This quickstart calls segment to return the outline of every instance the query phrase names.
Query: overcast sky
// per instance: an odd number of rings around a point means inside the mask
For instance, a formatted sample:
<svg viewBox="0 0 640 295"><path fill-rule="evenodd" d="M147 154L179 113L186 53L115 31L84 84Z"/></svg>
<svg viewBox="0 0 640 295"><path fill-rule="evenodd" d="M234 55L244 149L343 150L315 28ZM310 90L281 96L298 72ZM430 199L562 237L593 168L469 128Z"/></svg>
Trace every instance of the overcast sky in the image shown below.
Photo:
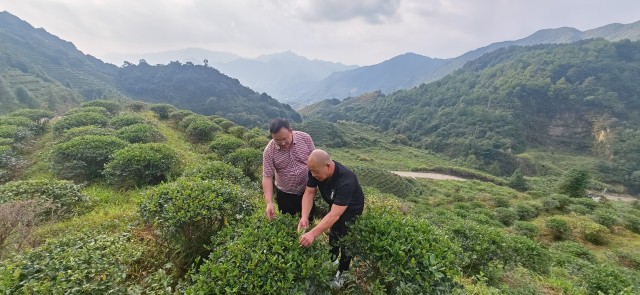
<svg viewBox="0 0 640 295"><path fill-rule="evenodd" d="M136 53L155 52L194 47L230 52L247 57L290 50L309 58L361 65L374 64L409 51L435 58L451 58L494 42L523 38L540 29L568 26L586 30L612 23L630 23L640 20L640 1L630 0L208 0L0 0L0 10L5 10L32 24L75 44L81 51L99 57L107 53Z"/></svg>

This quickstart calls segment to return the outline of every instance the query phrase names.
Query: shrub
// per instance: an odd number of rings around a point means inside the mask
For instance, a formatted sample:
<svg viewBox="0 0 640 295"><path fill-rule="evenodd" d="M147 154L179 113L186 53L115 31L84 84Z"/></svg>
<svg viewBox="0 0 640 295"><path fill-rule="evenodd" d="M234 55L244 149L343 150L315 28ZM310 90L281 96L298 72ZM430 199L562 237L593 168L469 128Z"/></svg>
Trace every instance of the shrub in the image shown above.
<svg viewBox="0 0 640 295"><path fill-rule="evenodd" d="M182 252L189 264L195 256L207 254L205 246L213 235L228 223L234 224L238 221L244 219L253 209L248 197L240 187L227 181L207 181L181 178L174 182L162 184L150 190L140 207L140 213L143 219L158 225L167 241L175 244Z"/></svg>
<svg viewBox="0 0 640 295"><path fill-rule="evenodd" d="M104 294L112 293L121 294L127 294L127 286L132 279L132 274L136 269L135 263L142 255L144 251L143 247L135 243L133 238L127 234L123 234L112 236L88 232L65 237L60 239L47 241L43 246L14 257L0 265L0 280L3 284L0 288L8 294Z"/></svg>
<svg viewBox="0 0 640 295"><path fill-rule="evenodd" d="M622 250L618 249L614 251L614 253L617 258L619 264L631 269L638 270L640 270L640 251L638 250Z"/></svg>
<svg viewBox="0 0 640 295"><path fill-rule="evenodd" d="M59 134L66 130L76 127L86 126L93 125L103 127L107 125L109 121L107 117L101 114L89 112L83 112L79 113L76 113L65 116L55 123L53 130Z"/></svg>
<svg viewBox="0 0 640 295"><path fill-rule="evenodd" d="M37 109L21 109L13 112L9 114L9 116L22 117L28 118L29 119L34 122L39 123L37 122L47 121L55 117L54 113L50 111Z"/></svg>
<svg viewBox="0 0 640 295"><path fill-rule="evenodd" d="M177 153L170 147L166 145L157 143L147 143L145 144L134 144L127 147L114 153L110 162L106 165L103 173L106 177L109 183L119 187L138 187L146 185L154 185L166 180L171 176L180 174L180 164Z"/></svg>
<svg viewBox="0 0 640 295"><path fill-rule="evenodd" d="M508 259L504 259L505 264L510 265L519 265L540 274L545 274L549 272L551 265L551 257L548 251L537 243L528 238L519 236L509 236L506 240L506 245L504 250Z"/></svg>
<svg viewBox="0 0 640 295"><path fill-rule="evenodd" d="M233 183L244 183L248 180L241 170L233 166L223 162L217 161L213 161L201 166L190 170L185 172L183 176L187 178L193 178L203 180L227 180Z"/></svg>
<svg viewBox="0 0 640 295"><path fill-rule="evenodd" d="M229 128L230 128L236 124L231 121L225 119L218 122L215 122L221 127L222 127L224 132L228 132Z"/></svg>
<svg viewBox="0 0 640 295"><path fill-rule="evenodd" d="M557 240L563 240L570 239L572 235L572 230L570 225L564 220L556 217L552 217L547 220L545 225L550 232L553 238Z"/></svg>
<svg viewBox="0 0 640 295"><path fill-rule="evenodd" d="M67 142L61 143L54 146L51 155L51 166L54 173L61 178L79 181L89 181L100 177L105 165L113 153L125 147L128 144L124 141L115 137L107 136L88 135L74 138Z"/></svg>
<svg viewBox="0 0 640 295"><path fill-rule="evenodd" d="M82 107L71 109L65 113L65 116L74 114L91 112L89 113L95 113L109 117L113 115L106 109L102 107L97 107L93 106L95 107Z"/></svg>
<svg viewBox="0 0 640 295"><path fill-rule="evenodd" d="M507 197L501 196L492 196L492 201L495 207L501 207L506 208L510 207L510 201Z"/></svg>
<svg viewBox="0 0 640 295"><path fill-rule="evenodd" d="M578 223L578 228L582 234L582 237L586 240L595 245L604 245L608 243L608 236L609 230L605 227L601 225L594 222L588 221Z"/></svg>
<svg viewBox="0 0 640 295"><path fill-rule="evenodd" d="M5 203L17 201L36 200L50 208L48 216L59 215L70 215L70 214L83 211L88 206L88 199L80 191L80 187L68 181L54 180L28 180L26 181L18 181L10 182L0 186L0 203Z"/></svg>
<svg viewBox="0 0 640 295"><path fill-rule="evenodd" d="M155 127L151 125L147 124L133 124L135 125L126 126L115 132L115 136L130 143L143 143L162 142L166 140L165 136Z"/></svg>
<svg viewBox="0 0 640 295"><path fill-rule="evenodd" d="M395 174L383 169L374 167L362 166L351 166L352 171L357 175L359 183L362 185L376 188L383 193L389 193L402 198L406 198L413 197L420 194L421 192L419 187L406 178Z"/></svg>
<svg viewBox="0 0 640 295"><path fill-rule="evenodd" d="M242 139L244 134L249 131L246 127L237 125L229 128L228 127L227 133L228 133L238 138Z"/></svg>
<svg viewBox="0 0 640 295"><path fill-rule="evenodd" d="M634 282L620 267L609 264L601 264L603 265L592 266L586 269L583 277L582 282L586 287L589 294L635 294L639 291L637 286Z"/></svg>
<svg viewBox="0 0 640 295"><path fill-rule="evenodd" d="M259 136L261 137L255 137L249 140L249 146L253 148L260 149L264 149L270 141L270 139L265 137Z"/></svg>
<svg viewBox="0 0 640 295"><path fill-rule="evenodd" d="M38 125L33 121L25 117L9 116L7 117L0 117L0 126L9 125L21 127L25 128L31 132L35 133L39 133L41 131Z"/></svg>
<svg viewBox="0 0 640 295"><path fill-rule="evenodd" d="M232 164L242 170L244 175L252 180L256 180L258 178L256 175L261 168L262 160L262 151L250 148L242 148L236 150L225 157L226 161Z"/></svg>
<svg viewBox="0 0 640 295"><path fill-rule="evenodd" d="M172 105L168 104L153 104L149 109L158 115L158 116L161 120L165 120L169 118L169 114L174 111L178 109Z"/></svg>
<svg viewBox="0 0 640 295"><path fill-rule="evenodd" d="M445 293L450 293L455 286L453 278L459 275L456 258L462 254L460 249L448 239L444 233L439 231L424 220L403 216L397 213L391 213L387 211L372 209L360 217L352 227L351 235L346 238L345 244L353 254L364 261L368 268L362 272L366 282L372 282L377 281L384 286L384 293L388 294Z"/></svg>
<svg viewBox="0 0 640 295"><path fill-rule="evenodd" d="M617 212L613 209L599 208L593 212L591 219L597 223L606 227L609 229L616 225L620 222L618 216Z"/></svg>
<svg viewBox="0 0 640 295"><path fill-rule="evenodd" d="M596 257L591 250L588 249L581 244L576 242L570 241L562 241L553 244L550 246L550 250L556 252L568 254L575 257L582 259L589 262L596 262Z"/></svg>
<svg viewBox="0 0 640 295"><path fill-rule="evenodd" d="M581 198L577 199L573 199L573 203L577 205L581 205L586 207L589 211L593 211L594 210L599 206L598 202L594 201L593 199L587 198Z"/></svg>
<svg viewBox="0 0 640 295"><path fill-rule="evenodd" d="M459 220L460 221L449 221L446 229L450 237L462 248L463 252L457 263L461 268L464 274L471 276L490 273L492 266L505 258L504 246L506 245L505 240L505 236L497 229L477 224L477 223Z"/></svg>
<svg viewBox="0 0 640 295"><path fill-rule="evenodd" d="M126 114L121 114L112 118L110 122L110 126L115 129L120 129L124 127L129 126L136 124L150 124L150 122L146 119L137 114L125 113Z"/></svg>
<svg viewBox="0 0 640 295"><path fill-rule="evenodd" d="M34 134L27 128L21 126L9 125L0 125L0 138L10 139L14 142L21 142L27 139L32 137Z"/></svg>
<svg viewBox="0 0 640 295"><path fill-rule="evenodd" d="M173 121L176 122L180 122L185 118L188 116L193 115L195 115L195 113L191 111L187 110L175 110L169 114L169 118Z"/></svg>
<svg viewBox="0 0 640 295"><path fill-rule="evenodd" d="M513 210L509 208L504 208L500 207L495 209L495 213L496 219L506 226L511 226L514 222L514 221L518 219L518 214Z"/></svg>
<svg viewBox="0 0 640 295"><path fill-rule="evenodd" d="M216 239L217 243L212 246L213 251L205 262L189 276L191 283L185 293L190 294L308 294L325 293L329 289L329 282L335 272L335 268L330 261L330 255L326 245L318 239L309 247L299 247L299 236L295 231L298 218L284 214L270 222L265 222L263 216L256 217L234 229L230 228ZM258 249L258 251L247 251L247 249Z"/></svg>
<svg viewBox="0 0 640 295"><path fill-rule="evenodd" d="M37 200L20 200L4 203L0 202L0 260L3 256L4 250L10 244L14 244L16 249L21 249L28 235L32 228L40 223L52 208L51 204ZM7 243L8 237L13 237L14 243ZM3 291L0 286L0 291Z"/></svg>
<svg viewBox="0 0 640 295"><path fill-rule="evenodd" d="M542 198L542 203L543 209L547 212L552 212L561 208L560 202L552 197Z"/></svg>
<svg viewBox="0 0 640 295"><path fill-rule="evenodd" d="M205 121L210 121L204 116L199 114L191 113L191 115L186 116L182 119L179 121L178 125L180 128L187 129L190 124L196 121L200 120Z"/></svg>
<svg viewBox="0 0 640 295"><path fill-rule="evenodd" d="M538 227L534 224L530 222L522 221L516 221L514 224L513 229L514 227L515 232L528 238L533 239L538 235L539 231Z"/></svg>
<svg viewBox="0 0 640 295"><path fill-rule="evenodd" d="M569 212L573 212L580 215L585 215L591 212L592 211L588 208L582 205L572 204L567 207L567 211Z"/></svg>
<svg viewBox="0 0 640 295"><path fill-rule="evenodd" d="M186 130L187 134L192 141L199 142L205 142L209 141L214 137L215 133L221 130L221 128L213 123L205 119L200 120L196 120L191 123Z"/></svg>
<svg viewBox="0 0 640 295"><path fill-rule="evenodd" d="M533 207L527 204L521 203L520 203L515 206L515 210L517 214L519 219L525 221L530 220L538 216L538 211Z"/></svg>
<svg viewBox="0 0 640 295"><path fill-rule="evenodd" d="M590 177L587 171L579 169L571 169L565 173L559 182L557 186L557 191L558 193L567 195L571 197L587 197L587 188L589 184Z"/></svg>
<svg viewBox="0 0 640 295"><path fill-rule="evenodd" d="M143 111L146 107L147 105L147 103L139 101L131 101L126 104L126 108L131 111L134 112L139 112Z"/></svg>
<svg viewBox="0 0 640 295"><path fill-rule="evenodd" d="M108 111L111 115L115 115L120 111L121 107L121 103L113 100L95 100L91 101L85 102L80 105L84 108L89 107L101 107L107 109Z"/></svg>
<svg viewBox="0 0 640 295"><path fill-rule="evenodd" d="M65 131L59 141L68 141L73 138L88 135L95 135L108 136L114 134L112 129L103 128L92 125L88 126L76 127Z"/></svg>
<svg viewBox="0 0 640 295"><path fill-rule="evenodd" d="M568 207L567 206L571 205L572 199L568 196L561 194L552 194L550 197L551 199L557 201L559 204L559 208L557 209L564 210Z"/></svg>
<svg viewBox="0 0 640 295"><path fill-rule="evenodd" d="M221 156L225 156L238 149L245 146L245 144L242 140L230 135L222 134L216 136L214 140L209 144L209 149L213 152Z"/></svg>
<svg viewBox="0 0 640 295"><path fill-rule="evenodd" d="M623 214L623 219L624 227L633 232L636 233L640 234L640 217L633 215L629 214L625 214L624 216Z"/></svg>

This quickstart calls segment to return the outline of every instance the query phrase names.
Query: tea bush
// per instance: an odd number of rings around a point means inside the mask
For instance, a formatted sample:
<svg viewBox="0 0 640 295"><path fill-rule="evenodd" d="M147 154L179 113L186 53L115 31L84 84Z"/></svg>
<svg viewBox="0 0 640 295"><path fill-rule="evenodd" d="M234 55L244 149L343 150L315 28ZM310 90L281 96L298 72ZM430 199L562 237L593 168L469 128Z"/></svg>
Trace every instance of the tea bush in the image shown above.
<svg viewBox="0 0 640 295"><path fill-rule="evenodd" d="M260 171L262 162L262 153L260 150L249 148L240 148L229 154L225 158L226 161L232 164L242 170L244 175L252 180L256 180L258 171Z"/></svg>
<svg viewBox="0 0 640 295"><path fill-rule="evenodd" d="M54 131L59 134L66 130L76 127L86 126L93 125L100 127L104 127L108 124L109 120L106 116L101 114L89 112L83 112L79 113L76 113L65 116L55 123L53 127Z"/></svg>
<svg viewBox="0 0 640 295"><path fill-rule="evenodd" d="M519 265L540 274L545 274L549 272L551 265L551 257L548 250L537 243L528 238L520 236L507 236L505 244L503 263L507 266Z"/></svg>
<svg viewBox="0 0 640 295"><path fill-rule="evenodd" d="M109 125L113 128L117 130L127 126L130 126L136 124L151 124L151 122L137 114L125 113L126 114L121 114L116 116L111 119Z"/></svg>
<svg viewBox="0 0 640 295"><path fill-rule="evenodd" d="M234 224L238 221L246 218L253 210L253 206L245 191L239 186L226 181L217 180L212 181L181 178L173 182L162 184L148 191L144 200L140 206L140 214L144 220L156 224L161 230L165 238L179 248L189 260L206 253L205 245L209 243L211 237L228 223Z"/></svg>
<svg viewBox="0 0 640 295"><path fill-rule="evenodd" d="M219 155L224 157L225 156L240 148L244 147L245 145L244 141L236 137L229 135L225 134L221 134L216 136L213 141L209 145L209 149Z"/></svg>
<svg viewBox="0 0 640 295"><path fill-rule="evenodd" d="M539 231L538 227L534 224L530 222L522 221L516 221L513 227L516 233L524 236L528 238L533 239L538 235Z"/></svg>
<svg viewBox="0 0 640 295"><path fill-rule="evenodd" d="M126 147L118 151L113 154L110 161L105 166L103 173L106 177L108 182L116 186L126 188L157 184L169 179L170 177L179 175L181 171L181 165L176 151L168 145L157 143L145 143L143 144L134 144Z"/></svg>
<svg viewBox="0 0 640 295"><path fill-rule="evenodd" d="M590 213L591 211L590 209L582 205L572 204L567 207L566 211L575 213L581 215L585 215Z"/></svg>
<svg viewBox="0 0 640 295"><path fill-rule="evenodd" d="M515 210L518 216L519 220L526 221L530 220L538 216L538 211L532 206L528 204L522 203L520 203L515 205Z"/></svg>
<svg viewBox="0 0 640 295"><path fill-rule="evenodd" d="M13 125L0 125L0 138L10 139L14 142L19 143L17 142L22 142L34 136L34 133L28 129L29 128Z"/></svg>
<svg viewBox="0 0 640 295"><path fill-rule="evenodd" d="M371 282L377 281L384 286L384 294L414 294L419 293L434 294L438 293L449 294L456 286L453 280L460 272L457 266L456 258L462 254L461 249L449 240L445 234L423 220L409 217L383 210L371 209L359 218L352 227L351 235L346 238L344 243L355 256L364 261L368 268L362 272L366 281Z"/></svg>
<svg viewBox="0 0 640 295"><path fill-rule="evenodd" d="M569 196L561 194L552 194L549 198L558 202L559 204L558 210L566 210L568 206L572 204L572 200Z"/></svg>
<svg viewBox="0 0 640 295"><path fill-rule="evenodd" d="M60 143L54 146L50 158L52 171L60 178L78 181L90 181L100 177L105 165L109 160L111 155L117 151L125 147L128 143L118 138L109 136L88 135L74 138L66 142Z"/></svg>
<svg viewBox="0 0 640 295"><path fill-rule="evenodd" d="M30 119L25 117L11 116L0 116L0 126L12 125L13 126L23 127L35 134L40 132L41 130L36 122L35 122Z"/></svg>
<svg viewBox="0 0 640 295"><path fill-rule="evenodd" d="M253 148L260 149L264 149L270 141L271 139L265 137L259 136L261 137L255 137L250 139L249 142L249 146Z"/></svg>
<svg viewBox="0 0 640 295"><path fill-rule="evenodd" d="M547 220L545 224L546 227L550 232L553 238L557 240L563 240L570 239L572 235L572 229L570 225L564 220L556 217L552 217Z"/></svg>
<svg viewBox="0 0 640 295"><path fill-rule="evenodd" d="M213 161L199 167L187 171L182 175L187 178L191 178L203 180L227 180L233 183L246 183L249 179L243 174L241 170L233 166L223 162L219 161Z"/></svg>
<svg viewBox="0 0 640 295"><path fill-rule="evenodd" d="M221 127L217 125L206 119L200 119L192 122L186 129L186 133L192 141L197 142L207 142L211 140L214 136L216 132L221 131Z"/></svg>
<svg viewBox="0 0 640 295"><path fill-rule="evenodd" d="M590 198L575 198L577 199L572 199L572 203L576 205L581 205L586 207L590 211L592 211L596 209L599 205L599 203Z"/></svg>
<svg viewBox="0 0 640 295"><path fill-rule="evenodd" d="M169 118L174 122L180 122L185 118L188 116L193 115L195 115L195 113L191 111L187 110L175 110L169 114Z"/></svg>
<svg viewBox="0 0 640 295"><path fill-rule="evenodd" d="M115 132L115 136L130 143L142 143L163 142L166 140L165 136L155 127L151 125L147 124L135 124L123 127Z"/></svg>
<svg viewBox="0 0 640 295"><path fill-rule="evenodd" d="M217 241L211 246L212 252L202 265L190 273L190 282L185 294L322 294L329 293L330 288L329 284L337 268L331 264L328 245L319 238L309 247L299 247L299 236L296 231L298 218L284 214L280 215L270 222L266 222L261 213L247 222L225 231L213 240Z"/></svg>
<svg viewBox="0 0 640 295"><path fill-rule="evenodd" d="M169 104L155 104L149 107L149 109L158 115L158 116L161 120L165 120L169 118L169 114L172 112L177 110L178 109L174 106Z"/></svg>
<svg viewBox="0 0 640 295"><path fill-rule="evenodd" d="M578 229L581 233L582 237L586 240L595 245L604 245L608 243L609 235L608 236L609 230L604 226L591 221L584 221L578 223Z"/></svg>
<svg viewBox="0 0 640 295"><path fill-rule="evenodd" d="M123 234L112 236L87 232L69 236L56 240L47 241L43 246L14 257L0 264L0 292L7 294L125 294L131 282L131 273L135 267L135 262L142 256L144 248L133 242L133 238L127 234Z"/></svg>
<svg viewBox="0 0 640 295"><path fill-rule="evenodd" d="M638 294L640 291L640 285L637 278L632 278L629 273L617 266L609 264L603 264L601 265L595 265L586 269L582 279L582 282L586 287L589 294Z"/></svg>
<svg viewBox="0 0 640 295"><path fill-rule="evenodd" d="M640 234L640 217L630 214L625 214L624 216L623 214L623 219L624 227L629 230L635 233Z"/></svg>
<svg viewBox="0 0 640 295"><path fill-rule="evenodd" d="M73 138L88 135L99 135L106 136L114 134L112 129L98 127L93 125L85 126L72 128L64 131L63 135L59 139L59 141L68 141Z"/></svg>
<svg viewBox="0 0 640 295"><path fill-rule="evenodd" d="M618 224L620 221L618 217L618 212L617 214L616 210L603 208L597 208L599 209L595 210L590 218L597 223L606 227L610 229L614 226Z"/></svg>
<svg viewBox="0 0 640 295"><path fill-rule="evenodd" d="M178 126L183 129L187 129L190 124L196 121L209 121L206 116L201 115L199 114L191 113L191 115L186 116L179 121Z"/></svg>
<svg viewBox="0 0 640 295"><path fill-rule="evenodd" d="M110 117L113 115L105 108L101 107L97 107L93 106L95 107L82 107L71 109L65 113L65 117L67 115L82 113L86 113L90 112L91 113L95 113L106 116L106 117Z"/></svg>
<svg viewBox="0 0 640 295"><path fill-rule="evenodd" d="M21 109L13 112L9 114L9 116L14 117L24 117L29 119L32 121L40 124L40 122L45 122L55 117L55 114L52 112L47 110L33 109Z"/></svg>
<svg viewBox="0 0 640 295"><path fill-rule="evenodd" d="M590 262L596 262L596 257L591 250L588 249L581 244L576 242L570 241L560 241L562 242L553 243L550 247L550 251L555 252L564 253L584 260Z"/></svg>
<svg viewBox="0 0 640 295"><path fill-rule="evenodd" d="M80 191L80 187L68 181L54 180L27 180L10 182L0 186L0 203L4 203L21 200L41 200L46 203L51 204L50 209L50 215L69 215L73 213L81 212L88 207L88 199Z"/></svg>
<svg viewBox="0 0 640 295"><path fill-rule="evenodd" d="M509 208L499 207L494 210L496 219L506 226L511 226L518 218L518 214L513 210Z"/></svg>
<svg viewBox="0 0 640 295"><path fill-rule="evenodd" d="M112 115L116 115L121 109L121 103L117 101L111 100L92 100L94 101L90 101L82 103L81 106L82 108L91 107L101 107L107 109L110 114Z"/></svg>

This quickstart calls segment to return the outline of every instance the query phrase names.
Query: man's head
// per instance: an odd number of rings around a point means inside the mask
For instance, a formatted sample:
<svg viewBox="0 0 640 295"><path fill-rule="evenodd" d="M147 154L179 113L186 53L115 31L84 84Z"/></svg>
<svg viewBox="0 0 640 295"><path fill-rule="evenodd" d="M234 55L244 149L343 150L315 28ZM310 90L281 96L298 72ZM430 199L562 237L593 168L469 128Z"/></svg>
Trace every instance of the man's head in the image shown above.
<svg viewBox="0 0 640 295"><path fill-rule="evenodd" d="M292 130L287 119L280 118L276 118L271 121L269 129L272 137L274 141L280 148L287 149L289 148L292 142L293 138L292 134Z"/></svg>
<svg viewBox="0 0 640 295"><path fill-rule="evenodd" d="M333 176L335 165L331 159L328 153L320 149L316 149L310 154L307 162L307 166L313 177L321 181L323 181Z"/></svg>

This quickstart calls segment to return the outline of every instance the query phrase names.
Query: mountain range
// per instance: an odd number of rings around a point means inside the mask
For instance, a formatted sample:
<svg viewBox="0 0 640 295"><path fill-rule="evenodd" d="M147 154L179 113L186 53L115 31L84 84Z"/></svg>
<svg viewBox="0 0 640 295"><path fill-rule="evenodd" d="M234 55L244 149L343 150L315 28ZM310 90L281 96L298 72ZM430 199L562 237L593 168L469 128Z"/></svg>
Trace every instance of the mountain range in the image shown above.
<svg viewBox="0 0 640 295"><path fill-rule="evenodd" d="M82 53L70 42L60 39L41 28L37 29L26 22L7 12L0 12L0 114L8 113L14 110L27 107L49 109L60 113L83 101L105 98L110 99L137 99L159 103L172 103L176 106L209 115L215 114L229 117L244 125L253 126L266 124L273 116L287 117L297 121L301 118L289 105L283 104L266 94L261 94L241 84L238 80L225 75L209 65L197 65L190 63L172 62L166 65L151 65L143 59L136 65L128 61L121 67L106 63L90 55Z"/></svg>

